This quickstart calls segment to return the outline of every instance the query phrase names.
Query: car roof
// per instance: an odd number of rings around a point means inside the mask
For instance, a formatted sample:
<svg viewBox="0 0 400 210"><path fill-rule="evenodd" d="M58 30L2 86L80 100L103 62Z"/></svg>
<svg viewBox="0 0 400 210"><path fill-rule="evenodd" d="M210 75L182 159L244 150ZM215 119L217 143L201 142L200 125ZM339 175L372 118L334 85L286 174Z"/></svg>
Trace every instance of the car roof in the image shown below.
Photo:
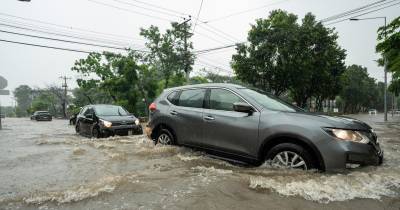
<svg viewBox="0 0 400 210"><path fill-rule="evenodd" d="M203 84L188 85L176 87L165 89L166 91L177 90L183 89L196 88L201 88L218 87L236 88L244 88L243 86L235 84L229 83L201 83Z"/></svg>
<svg viewBox="0 0 400 210"><path fill-rule="evenodd" d="M122 107L118 105L108 104L91 104L89 105L84 106L87 107L93 107L108 106L120 107Z"/></svg>

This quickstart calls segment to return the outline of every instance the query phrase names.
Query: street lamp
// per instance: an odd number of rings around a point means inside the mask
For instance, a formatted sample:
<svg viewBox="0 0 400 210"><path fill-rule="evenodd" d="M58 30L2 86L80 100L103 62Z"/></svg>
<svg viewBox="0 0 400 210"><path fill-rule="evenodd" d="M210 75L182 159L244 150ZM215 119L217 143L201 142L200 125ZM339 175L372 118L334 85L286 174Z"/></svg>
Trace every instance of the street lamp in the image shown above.
<svg viewBox="0 0 400 210"><path fill-rule="evenodd" d="M384 121L387 121L387 59L385 55L383 55L384 57ZM386 30L386 17L370 17L368 18L351 18L348 20L353 21L367 20L374 19L384 19L384 35L385 41L387 37Z"/></svg>

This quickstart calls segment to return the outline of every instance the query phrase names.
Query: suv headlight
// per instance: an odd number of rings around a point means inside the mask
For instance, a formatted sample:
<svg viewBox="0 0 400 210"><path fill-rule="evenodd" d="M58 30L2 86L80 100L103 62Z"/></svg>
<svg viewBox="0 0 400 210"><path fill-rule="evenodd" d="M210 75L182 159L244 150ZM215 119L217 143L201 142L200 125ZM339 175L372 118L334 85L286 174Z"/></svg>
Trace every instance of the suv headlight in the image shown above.
<svg viewBox="0 0 400 210"><path fill-rule="evenodd" d="M349 130L344 129L328 128L323 129L329 134L341 140L350 141L354 142L367 144L370 141L368 137L361 131Z"/></svg>
<svg viewBox="0 0 400 210"><path fill-rule="evenodd" d="M139 125L140 121L139 123L139 119L136 119L135 122L136 125Z"/></svg>
<svg viewBox="0 0 400 210"><path fill-rule="evenodd" d="M111 122L104 120L100 119L101 124L108 128L112 126L112 122Z"/></svg>

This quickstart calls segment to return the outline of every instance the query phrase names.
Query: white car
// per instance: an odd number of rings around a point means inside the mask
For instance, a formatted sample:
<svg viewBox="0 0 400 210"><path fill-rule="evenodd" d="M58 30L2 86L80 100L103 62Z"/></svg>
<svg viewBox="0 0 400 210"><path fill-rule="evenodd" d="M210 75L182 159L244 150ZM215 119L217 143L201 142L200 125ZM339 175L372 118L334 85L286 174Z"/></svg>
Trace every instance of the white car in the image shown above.
<svg viewBox="0 0 400 210"><path fill-rule="evenodd" d="M377 115L377 110L375 109L370 109L369 111L369 115Z"/></svg>

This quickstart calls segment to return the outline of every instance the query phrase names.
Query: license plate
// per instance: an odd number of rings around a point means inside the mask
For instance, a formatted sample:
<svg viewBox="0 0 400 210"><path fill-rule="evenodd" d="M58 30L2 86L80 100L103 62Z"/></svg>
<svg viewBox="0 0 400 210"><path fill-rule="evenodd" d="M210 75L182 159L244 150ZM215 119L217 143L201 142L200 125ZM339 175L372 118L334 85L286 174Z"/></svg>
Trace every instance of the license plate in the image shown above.
<svg viewBox="0 0 400 210"><path fill-rule="evenodd" d="M128 135L133 135L133 131L131 130L129 130L128 133Z"/></svg>

